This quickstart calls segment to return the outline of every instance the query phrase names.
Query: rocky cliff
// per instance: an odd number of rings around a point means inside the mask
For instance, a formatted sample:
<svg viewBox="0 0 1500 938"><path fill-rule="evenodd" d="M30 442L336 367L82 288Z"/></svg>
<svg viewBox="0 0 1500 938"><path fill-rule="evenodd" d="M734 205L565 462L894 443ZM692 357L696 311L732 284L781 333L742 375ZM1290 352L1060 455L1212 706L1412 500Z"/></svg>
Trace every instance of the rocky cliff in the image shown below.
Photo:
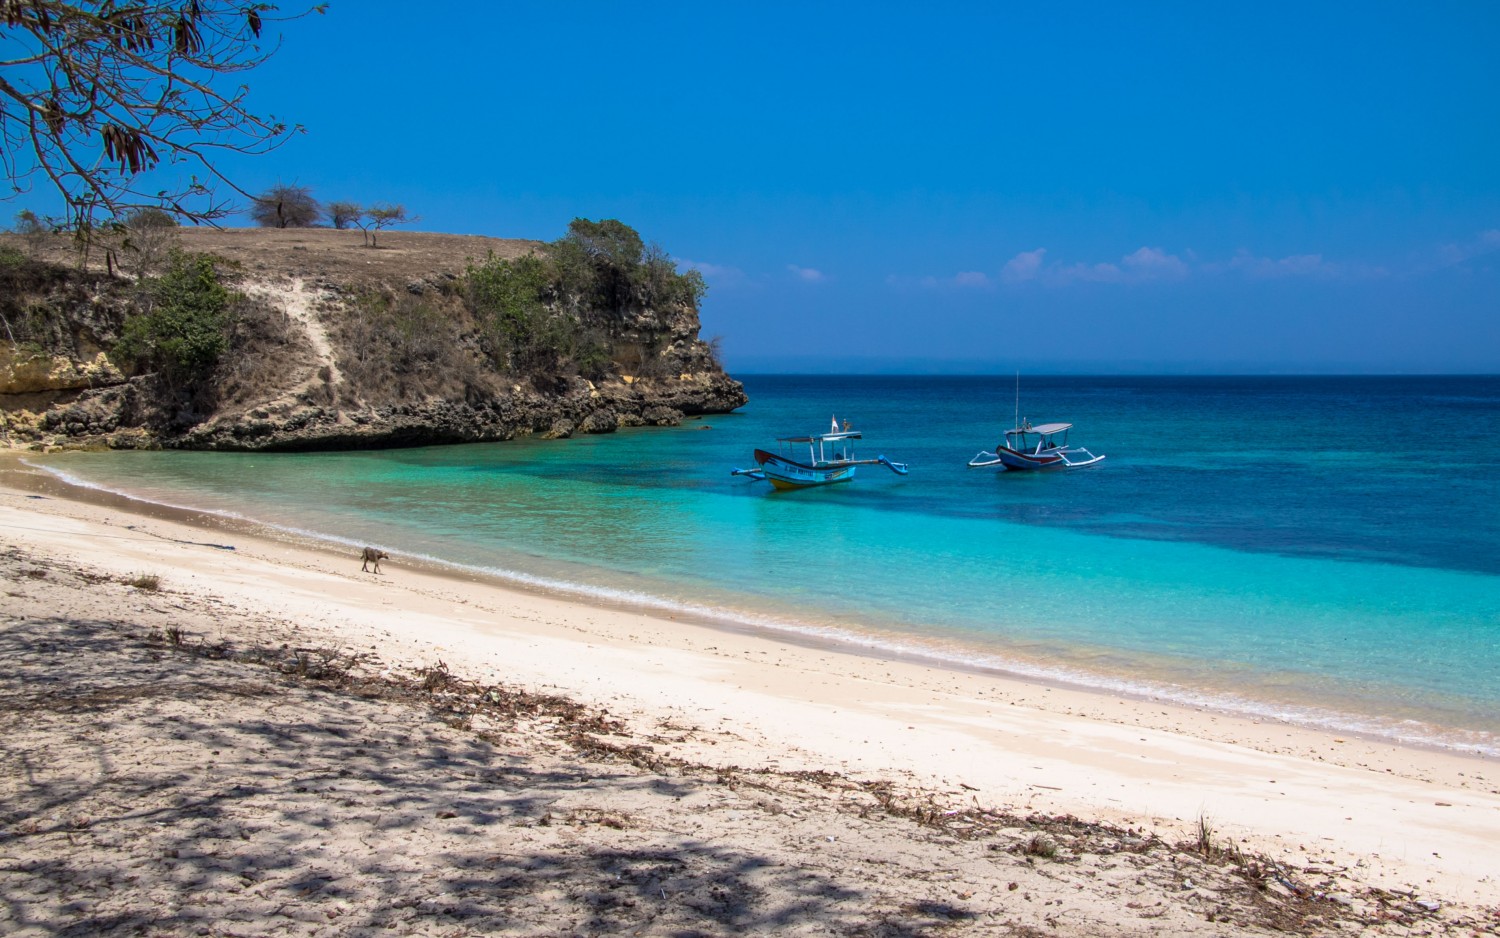
<svg viewBox="0 0 1500 938"><path fill-rule="evenodd" d="M223 323L228 347L211 369L189 381L160 370L120 367L118 349L127 321L150 305L146 260L100 249L86 271L67 259L64 245L0 243L0 441L14 447L86 446L261 450L368 448L502 440L530 434L558 437L644 425L671 426L689 416L728 412L747 402L742 386L721 371L691 302L623 303L605 310L574 310L569 316L588 325L588 353L550 350L545 365L522 368L496 349L496 330L466 298L466 279L477 262L538 255L546 246L533 242L414 233L391 234L376 248L365 247L357 231L257 230L179 231L178 249L209 254L234 299Z"/></svg>

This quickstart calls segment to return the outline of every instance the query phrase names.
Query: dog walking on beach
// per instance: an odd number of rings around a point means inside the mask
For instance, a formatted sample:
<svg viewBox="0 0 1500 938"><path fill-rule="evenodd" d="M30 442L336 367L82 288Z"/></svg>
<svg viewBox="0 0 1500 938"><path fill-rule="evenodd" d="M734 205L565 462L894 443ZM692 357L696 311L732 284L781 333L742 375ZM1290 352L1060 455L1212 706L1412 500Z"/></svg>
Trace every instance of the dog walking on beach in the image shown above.
<svg viewBox="0 0 1500 938"><path fill-rule="evenodd" d="M364 547L362 554L362 571L380 574L380 560L389 558L389 554L372 547ZM373 563L373 571L370 570L370 563Z"/></svg>

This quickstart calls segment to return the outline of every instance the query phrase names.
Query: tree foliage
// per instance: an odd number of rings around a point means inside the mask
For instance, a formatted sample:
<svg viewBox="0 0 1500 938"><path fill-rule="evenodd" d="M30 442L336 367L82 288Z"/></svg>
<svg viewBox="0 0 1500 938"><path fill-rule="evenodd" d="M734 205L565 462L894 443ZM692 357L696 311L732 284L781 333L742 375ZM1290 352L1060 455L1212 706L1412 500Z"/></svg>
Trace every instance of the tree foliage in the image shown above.
<svg viewBox="0 0 1500 938"><path fill-rule="evenodd" d="M548 300L555 295L555 272L547 260L534 256L524 256L507 261L496 259L492 253L484 264L469 266L466 279L466 298L479 323L487 350L492 360L503 369L523 373L537 373L554 370L575 343L572 337L579 332L567 315L549 304Z"/></svg>
<svg viewBox="0 0 1500 938"><path fill-rule="evenodd" d="M220 283L212 256L174 252L165 274L144 284L146 309L126 319L121 338L109 355L117 364L128 369L157 369L172 383L188 384L206 375L228 348L227 325L233 294Z"/></svg>
<svg viewBox="0 0 1500 938"><path fill-rule="evenodd" d="M660 335L661 314L671 306L696 306L707 288L696 271L679 274L668 254L656 244L647 247L635 229L616 220L575 219L565 236L549 245L545 253L501 261L492 255L482 264L470 264L465 277L465 297L484 334L491 356L498 366L520 374L555 373L566 364L577 368L579 373L593 378L609 369L612 343L616 346L617 364L637 372L649 358L639 344L643 316L648 334Z"/></svg>
<svg viewBox="0 0 1500 938"><path fill-rule="evenodd" d="M597 222L579 218L570 223L568 234L553 244L551 252L563 275L564 288L569 294L616 311L621 310L629 300L632 275L641 263L645 245L636 230L618 220L608 219Z"/></svg>
<svg viewBox="0 0 1500 938"><path fill-rule="evenodd" d="M641 264L645 248L643 240L633 228L615 219L607 219L596 222L577 217L569 226L569 231L558 244L574 247L591 262L603 267L613 267L622 270L630 270Z"/></svg>
<svg viewBox="0 0 1500 938"><path fill-rule="evenodd" d="M359 225L366 236L368 245L372 247L378 247L377 241L379 232L387 227L417 221L415 217L408 217L404 206L387 203L377 203L363 210L355 223Z"/></svg>
<svg viewBox="0 0 1500 938"><path fill-rule="evenodd" d="M264 153L282 144L297 128L249 110L247 86L233 77L262 64L277 50L280 41L264 43L263 31L276 12L274 4L237 0L0 0L0 133L4 143L0 161L14 192L26 192L38 178L56 189L66 202L71 226L88 233L97 218L124 217L131 209L153 204L192 221L213 220L233 212L230 202L215 193L219 183L241 191L215 167L217 158L228 153Z"/></svg>
<svg viewBox="0 0 1500 938"><path fill-rule="evenodd" d="M648 246L634 229L618 220L608 219L597 222L580 218L570 223L568 233L550 246L549 253L557 267L563 290L586 304L622 313L633 307L658 308L681 304L696 307L706 292L706 285L697 271L677 272L675 263L662 247L654 243Z"/></svg>
<svg viewBox="0 0 1500 938"><path fill-rule="evenodd" d="M279 183L254 199L250 209L250 216L258 226L266 228L303 228L315 226L322 214L322 208L308 187Z"/></svg>
<svg viewBox="0 0 1500 938"><path fill-rule="evenodd" d="M358 203L350 201L334 201L327 204L324 209L325 214L329 222L334 229L343 230L356 226L364 213L364 209Z"/></svg>
<svg viewBox="0 0 1500 938"><path fill-rule="evenodd" d="M178 222L171 214L155 207L144 207L130 212L124 218L124 225L132 230L162 229L178 228Z"/></svg>

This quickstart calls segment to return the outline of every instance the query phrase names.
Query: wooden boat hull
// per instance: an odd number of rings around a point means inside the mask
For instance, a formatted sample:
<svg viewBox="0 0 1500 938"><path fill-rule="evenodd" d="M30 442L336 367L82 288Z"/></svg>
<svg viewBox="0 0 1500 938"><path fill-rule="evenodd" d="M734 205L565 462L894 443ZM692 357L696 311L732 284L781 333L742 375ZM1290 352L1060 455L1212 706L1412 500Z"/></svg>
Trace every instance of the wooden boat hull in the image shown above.
<svg viewBox="0 0 1500 938"><path fill-rule="evenodd" d="M814 466L797 462L757 448L753 455L767 479L778 490L798 489L851 481L857 468L853 465L841 464Z"/></svg>
<svg viewBox="0 0 1500 938"><path fill-rule="evenodd" d="M1085 467L1103 460L1105 456L1096 456L1083 450L1086 459L1069 459L1067 451L1055 450L1029 454L1015 451L1005 447L999 447L995 453L1005 470L1059 470Z"/></svg>
<svg viewBox="0 0 1500 938"><path fill-rule="evenodd" d="M999 460L1006 470L1037 470L1067 468L1060 455L1054 453L1026 454L1002 447L996 451Z"/></svg>

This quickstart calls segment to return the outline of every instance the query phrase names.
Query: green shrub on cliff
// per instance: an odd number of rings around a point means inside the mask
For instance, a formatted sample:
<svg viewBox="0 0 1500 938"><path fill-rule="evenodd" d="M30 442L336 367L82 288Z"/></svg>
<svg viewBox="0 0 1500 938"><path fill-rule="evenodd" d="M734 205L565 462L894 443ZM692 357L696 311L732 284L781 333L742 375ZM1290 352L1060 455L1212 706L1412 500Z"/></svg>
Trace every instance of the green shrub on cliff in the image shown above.
<svg viewBox="0 0 1500 938"><path fill-rule="evenodd" d="M697 270L678 274L675 263L657 244L647 246L633 228L612 218L596 222L575 218L565 236L550 244L545 253L501 261L492 255L482 263L469 265L465 280L465 298L485 340L491 358L497 368L520 374L555 374L570 366L589 378L607 372L611 364L622 365L621 355L631 359L630 369L637 374L642 338L657 338L664 327L663 312L675 307L697 307L707 289Z"/></svg>
<svg viewBox="0 0 1500 938"><path fill-rule="evenodd" d="M167 271L160 277L144 281L145 310L127 317L119 340L109 357L124 370L158 370L171 381L190 381L206 374L228 348L227 329L228 311L234 295L219 282L213 258L203 255L174 252L169 259Z"/></svg>
<svg viewBox="0 0 1500 938"><path fill-rule="evenodd" d="M552 292L554 272L544 259L533 256L522 256L509 261L497 259L492 252L483 264L470 264L466 271L465 294L471 310L475 313L486 335L497 347L507 349L532 344L545 329L545 320L550 316L545 299Z"/></svg>
<svg viewBox="0 0 1500 938"><path fill-rule="evenodd" d="M567 235L549 245L548 255L553 264L560 293L588 310L610 312L620 316L643 309L660 310L671 306L684 305L696 308L706 292L706 284L695 269L680 274L669 254L658 244L647 245L636 231L618 220L608 219L597 222L580 218L571 222Z"/></svg>
<svg viewBox="0 0 1500 938"><path fill-rule="evenodd" d="M468 267L464 296L478 325L486 352L497 369L517 374L554 376L570 367L587 376L596 376L608 363L609 355L602 339L584 325L572 310L560 308L555 300L559 293L557 269L549 259L529 255L503 261L491 255L484 263Z"/></svg>

